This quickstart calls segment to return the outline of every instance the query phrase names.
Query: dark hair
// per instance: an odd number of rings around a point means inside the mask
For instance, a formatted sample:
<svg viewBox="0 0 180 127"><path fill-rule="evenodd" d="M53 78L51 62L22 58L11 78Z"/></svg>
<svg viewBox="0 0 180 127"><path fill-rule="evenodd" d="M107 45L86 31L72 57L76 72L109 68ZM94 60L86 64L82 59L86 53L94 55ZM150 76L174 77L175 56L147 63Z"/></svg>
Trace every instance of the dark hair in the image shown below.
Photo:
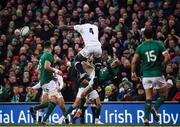
<svg viewBox="0 0 180 127"><path fill-rule="evenodd" d="M46 48L46 49L51 47L51 45L50 41L46 41L44 44L44 48Z"/></svg>
<svg viewBox="0 0 180 127"><path fill-rule="evenodd" d="M145 38L149 39L153 38L153 30L151 29L145 29L144 32Z"/></svg>
<svg viewBox="0 0 180 127"><path fill-rule="evenodd" d="M85 19L80 19L80 24L84 24L89 22Z"/></svg>

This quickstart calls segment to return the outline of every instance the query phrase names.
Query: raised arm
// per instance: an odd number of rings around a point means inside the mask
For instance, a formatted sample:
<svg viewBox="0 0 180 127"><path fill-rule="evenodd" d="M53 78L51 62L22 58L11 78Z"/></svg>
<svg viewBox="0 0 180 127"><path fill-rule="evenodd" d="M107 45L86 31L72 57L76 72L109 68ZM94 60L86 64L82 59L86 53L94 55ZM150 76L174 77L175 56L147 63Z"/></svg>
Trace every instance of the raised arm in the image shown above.
<svg viewBox="0 0 180 127"><path fill-rule="evenodd" d="M63 25L59 27L59 29L66 30L74 30L80 33L82 33L82 28L83 30L82 25L69 25L71 26L65 25Z"/></svg>
<svg viewBox="0 0 180 127"><path fill-rule="evenodd" d="M65 30L74 30L74 26L73 25L69 26L67 25L63 25L58 27L60 28L58 29Z"/></svg>

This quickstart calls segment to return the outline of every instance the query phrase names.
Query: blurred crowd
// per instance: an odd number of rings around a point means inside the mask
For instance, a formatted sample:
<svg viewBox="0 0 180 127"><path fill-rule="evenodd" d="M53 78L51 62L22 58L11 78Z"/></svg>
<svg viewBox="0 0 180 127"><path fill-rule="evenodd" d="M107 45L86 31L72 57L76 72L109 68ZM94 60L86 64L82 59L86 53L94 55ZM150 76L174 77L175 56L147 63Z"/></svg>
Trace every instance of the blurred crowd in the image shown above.
<svg viewBox="0 0 180 127"><path fill-rule="evenodd" d="M180 18L180 0L93 0L1 0L0 3L0 102L38 102L42 91L41 90L32 90L31 87L38 82L38 75L35 71L38 64L38 61L43 51L43 43L48 40L50 41L54 48L53 51L55 66L63 71L63 76L66 86L62 91L65 101L73 101L78 89L78 74L76 70L67 66L65 61L73 61L74 57L83 47L84 42L79 34L74 31L63 30L59 29L63 25L71 25L78 24L82 19L98 25L99 31L99 39L102 44L103 53L102 62L105 66L106 61L113 59L119 59L120 63L121 73L112 79L97 87L98 92L102 101L106 102L111 101L145 101L145 93L141 81L142 79L141 74L142 65L139 65L138 71L139 81L135 82L131 81L131 60L137 46L144 40L143 35L144 29L148 27L152 28L154 33L154 39L162 41L170 54L171 60L168 65L164 67L164 72L168 85L168 89L169 93L167 99L169 101L180 101ZM24 37L20 36L20 31L23 26L30 26L30 31L28 35ZM157 99L158 95L156 90L154 90L154 100Z"/></svg>

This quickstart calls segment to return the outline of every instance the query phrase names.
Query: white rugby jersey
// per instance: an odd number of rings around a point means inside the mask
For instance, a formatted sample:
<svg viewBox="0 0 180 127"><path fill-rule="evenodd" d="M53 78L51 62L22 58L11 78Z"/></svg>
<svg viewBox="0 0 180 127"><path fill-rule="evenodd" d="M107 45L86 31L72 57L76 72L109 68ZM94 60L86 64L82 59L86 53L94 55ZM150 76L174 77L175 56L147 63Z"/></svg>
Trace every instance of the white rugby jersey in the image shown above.
<svg viewBox="0 0 180 127"><path fill-rule="evenodd" d="M95 25L87 23L88 24L76 25L74 26L74 30L80 33L84 41L85 45L86 46L90 45L94 45L99 46L97 45L101 46L101 42L100 44L98 37L99 35L98 27Z"/></svg>

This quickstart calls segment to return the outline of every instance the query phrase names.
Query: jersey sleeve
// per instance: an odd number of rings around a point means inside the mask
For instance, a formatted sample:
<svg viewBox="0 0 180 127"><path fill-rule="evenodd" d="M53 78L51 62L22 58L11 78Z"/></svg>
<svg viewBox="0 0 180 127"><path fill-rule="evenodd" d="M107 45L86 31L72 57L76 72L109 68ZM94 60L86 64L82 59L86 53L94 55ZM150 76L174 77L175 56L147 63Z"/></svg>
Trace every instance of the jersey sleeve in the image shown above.
<svg viewBox="0 0 180 127"><path fill-rule="evenodd" d="M163 55L164 52L166 52L166 49L162 42L159 42L159 48Z"/></svg>
<svg viewBox="0 0 180 127"><path fill-rule="evenodd" d="M82 32L82 26L80 25L75 25L74 28L74 30L80 33Z"/></svg>
<svg viewBox="0 0 180 127"><path fill-rule="evenodd" d="M53 59L53 58L52 54L48 53L45 55L45 62L46 60L52 63Z"/></svg>

